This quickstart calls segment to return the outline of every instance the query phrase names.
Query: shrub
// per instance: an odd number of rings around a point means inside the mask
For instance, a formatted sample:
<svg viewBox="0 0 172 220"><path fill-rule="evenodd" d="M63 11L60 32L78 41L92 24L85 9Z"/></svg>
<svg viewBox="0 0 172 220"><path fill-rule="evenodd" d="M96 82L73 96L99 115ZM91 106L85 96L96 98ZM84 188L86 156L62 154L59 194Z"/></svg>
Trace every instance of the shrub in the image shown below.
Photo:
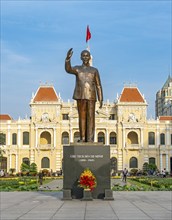
<svg viewBox="0 0 172 220"><path fill-rule="evenodd" d="M35 174L37 174L37 165L34 163L33 162L30 166L30 170L29 168L30 172L30 173Z"/></svg>
<svg viewBox="0 0 172 220"><path fill-rule="evenodd" d="M42 172L44 176L50 176L50 174L49 170L45 169L43 169Z"/></svg>
<svg viewBox="0 0 172 220"><path fill-rule="evenodd" d="M148 172L149 168L148 166L150 165L146 162L143 164L143 170L144 172Z"/></svg>
<svg viewBox="0 0 172 220"><path fill-rule="evenodd" d="M29 165L25 163L22 163L20 167L20 171L21 169L22 173L26 173L25 174L29 172Z"/></svg>
<svg viewBox="0 0 172 220"><path fill-rule="evenodd" d="M148 165L148 169L153 171L157 170L157 166L154 164L149 163L151 164Z"/></svg>
<svg viewBox="0 0 172 220"><path fill-rule="evenodd" d="M132 169L131 169L129 173L130 173L131 176L135 176L138 171L138 169L134 168Z"/></svg>

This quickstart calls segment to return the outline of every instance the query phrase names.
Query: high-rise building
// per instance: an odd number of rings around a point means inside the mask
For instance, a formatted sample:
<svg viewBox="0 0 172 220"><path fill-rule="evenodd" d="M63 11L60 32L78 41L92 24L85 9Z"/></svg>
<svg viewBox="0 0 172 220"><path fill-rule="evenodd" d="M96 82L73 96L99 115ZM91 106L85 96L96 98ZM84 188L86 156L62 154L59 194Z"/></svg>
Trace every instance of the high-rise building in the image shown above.
<svg viewBox="0 0 172 220"><path fill-rule="evenodd" d="M78 141L79 137L78 118L77 106L75 101L71 102L64 102L61 97L57 95L54 86L45 84L47 85L41 85L32 97L30 102L31 114L30 118L14 120L8 115L0 115L0 121L1 125L0 130L0 146L4 151L0 169L4 169L7 172L12 169L19 173L22 162L28 163L37 163L38 170L45 169L52 171L59 171L63 166L63 146ZM155 120L147 120L147 103L144 97L136 86L124 86L123 90L115 102L104 102L102 109L99 109L99 104L96 105L95 125L95 142L100 142L106 145L110 145L111 166L112 172L117 172L126 167L130 170L133 168L142 169L144 163L151 163L156 164L159 170L166 168L166 170L172 172L172 116L161 116Z"/></svg>
<svg viewBox="0 0 172 220"><path fill-rule="evenodd" d="M169 75L165 83L162 88L162 89L159 90L156 95L156 103L155 101L156 109L156 117L163 116L172 116L172 77Z"/></svg>

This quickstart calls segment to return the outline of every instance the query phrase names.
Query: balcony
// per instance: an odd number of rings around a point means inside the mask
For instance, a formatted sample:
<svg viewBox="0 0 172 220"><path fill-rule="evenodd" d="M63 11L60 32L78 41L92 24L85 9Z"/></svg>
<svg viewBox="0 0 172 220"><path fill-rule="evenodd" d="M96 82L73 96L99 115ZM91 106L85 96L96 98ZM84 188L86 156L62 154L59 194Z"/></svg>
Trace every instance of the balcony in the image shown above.
<svg viewBox="0 0 172 220"><path fill-rule="evenodd" d="M47 151L48 150L52 150L54 146L52 145L54 144L39 144L38 147L39 150L43 150Z"/></svg>

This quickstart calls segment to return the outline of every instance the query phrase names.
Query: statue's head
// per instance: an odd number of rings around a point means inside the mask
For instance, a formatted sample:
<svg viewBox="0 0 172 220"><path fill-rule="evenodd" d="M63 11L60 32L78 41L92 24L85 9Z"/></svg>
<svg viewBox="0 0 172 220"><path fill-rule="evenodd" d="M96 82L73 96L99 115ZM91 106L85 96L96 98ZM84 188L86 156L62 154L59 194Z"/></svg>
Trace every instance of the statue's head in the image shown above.
<svg viewBox="0 0 172 220"><path fill-rule="evenodd" d="M87 50L83 50L81 53L81 60L82 60L84 64L89 64L89 62L91 58L90 52Z"/></svg>

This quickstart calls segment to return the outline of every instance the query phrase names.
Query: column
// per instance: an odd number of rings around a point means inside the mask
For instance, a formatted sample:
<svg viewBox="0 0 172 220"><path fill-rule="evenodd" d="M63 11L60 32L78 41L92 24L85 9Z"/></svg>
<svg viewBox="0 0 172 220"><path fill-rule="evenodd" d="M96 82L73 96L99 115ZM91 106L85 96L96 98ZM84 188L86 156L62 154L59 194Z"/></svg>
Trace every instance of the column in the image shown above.
<svg viewBox="0 0 172 220"><path fill-rule="evenodd" d="M162 167L162 153L160 153L160 172L161 172L163 168Z"/></svg>
<svg viewBox="0 0 172 220"><path fill-rule="evenodd" d="M141 146L139 146L143 148L143 131L145 130L141 129L141 138L140 142Z"/></svg>
<svg viewBox="0 0 172 220"><path fill-rule="evenodd" d="M35 152L36 151L32 150L30 152L30 163L34 163L35 161L35 154L34 156Z"/></svg>
<svg viewBox="0 0 172 220"><path fill-rule="evenodd" d="M170 144L170 135L169 128L166 128L166 146L169 146Z"/></svg>
<svg viewBox="0 0 172 220"><path fill-rule="evenodd" d="M20 148L21 142L21 127L22 126L18 125L17 138L17 143Z"/></svg>
<svg viewBox="0 0 172 220"><path fill-rule="evenodd" d="M56 153L56 170L60 170L61 167L62 169L61 164L61 153L59 149Z"/></svg>
<svg viewBox="0 0 172 220"><path fill-rule="evenodd" d="M106 129L106 145L109 145L109 131L110 130Z"/></svg>
<svg viewBox="0 0 172 220"><path fill-rule="evenodd" d="M156 138L156 142L157 148L160 144L160 137L159 130L159 126L157 127Z"/></svg>
<svg viewBox="0 0 172 220"><path fill-rule="evenodd" d="M11 141L10 134L10 125L8 125L8 129L7 138L7 145L10 145L10 139Z"/></svg>
<svg viewBox="0 0 172 220"><path fill-rule="evenodd" d="M168 171L169 170L168 161L168 152L166 155L166 170Z"/></svg>
<svg viewBox="0 0 172 220"><path fill-rule="evenodd" d="M35 131L35 146L37 149L38 145L38 128L36 126Z"/></svg>
<svg viewBox="0 0 172 220"><path fill-rule="evenodd" d="M123 134L123 144L122 148L124 149L126 147L126 143L125 132L125 128L124 127L122 128Z"/></svg>
<svg viewBox="0 0 172 220"><path fill-rule="evenodd" d="M52 147L56 148L56 128L54 128L54 146Z"/></svg>
<svg viewBox="0 0 172 220"><path fill-rule="evenodd" d="M118 170L123 170L124 163L123 158L123 154L122 150L119 150L118 148L118 159L117 157L118 161L117 159L118 163Z"/></svg>
<svg viewBox="0 0 172 220"><path fill-rule="evenodd" d="M16 170L17 173L18 171L18 154L16 154L16 161L14 162L16 162L15 166Z"/></svg>
<svg viewBox="0 0 172 220"><path fill-rule="evenodd" d="M70 128L70 143L73 143L73 135L72 128Z"/></svg>
<svg viewBox="0 0 172 220"><path fill-rule="evenodd" d="M97 135L96 130L95 128L94 135L94 142L97 142Z"/></svg>
<svg viewBox="0 0 172 220"><path fill-rule="evenodd" d="M12 164L12 156L10 152L9 157L9 170L11 168Z"/></svg>

